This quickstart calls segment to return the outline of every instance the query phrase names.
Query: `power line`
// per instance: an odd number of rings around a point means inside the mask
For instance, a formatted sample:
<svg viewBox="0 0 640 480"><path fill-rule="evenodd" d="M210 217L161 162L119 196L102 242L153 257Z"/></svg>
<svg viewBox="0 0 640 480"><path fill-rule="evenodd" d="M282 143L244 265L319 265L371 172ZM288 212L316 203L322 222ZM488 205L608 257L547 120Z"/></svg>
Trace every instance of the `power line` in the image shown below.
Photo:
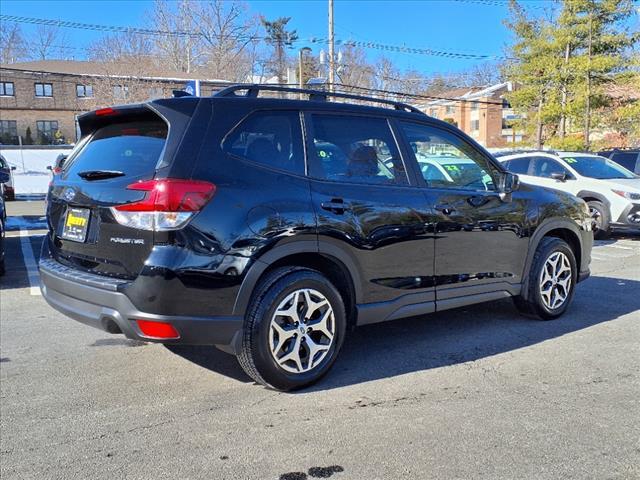
<svg viewBox="0 0 640 480"><path fill-rule="evenodd" d="M43 25L112 33L124 33L141 35L190 37L195 38L205 36L201 33L176 30L163 30L149 29L127 26L120 26L82 23L63 20L47 19L9 15L0 15L0 21L38 25ZM384 51L409 54L415 54L448 58L472 60L494 60L507 59L508 57L498 55L458 52L427 48L414 47L403 45L393 45L360 40L347 40L335 39L335 44ZM317 37L312 37L305 39L298 39L292 43L308 42L315 44L330 44L329 38ZM224 37L248 41L257 40L267 40L269 37L254 35L237 35Z"/></svg>

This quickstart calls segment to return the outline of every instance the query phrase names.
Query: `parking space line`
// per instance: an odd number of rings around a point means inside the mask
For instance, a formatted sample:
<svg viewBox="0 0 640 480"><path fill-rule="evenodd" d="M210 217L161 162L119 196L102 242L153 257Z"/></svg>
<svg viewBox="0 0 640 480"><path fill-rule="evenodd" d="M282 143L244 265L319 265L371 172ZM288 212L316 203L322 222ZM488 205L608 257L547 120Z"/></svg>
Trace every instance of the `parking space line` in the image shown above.
<svg viewBox="0 0 640 480"><path fill-rule="evenodd" d="M20 229L20 239L22 252L30 286L30 295L35 296L40 296L41 292L39 286L39 277L37 265L33 251L28 230Z"/></svg>

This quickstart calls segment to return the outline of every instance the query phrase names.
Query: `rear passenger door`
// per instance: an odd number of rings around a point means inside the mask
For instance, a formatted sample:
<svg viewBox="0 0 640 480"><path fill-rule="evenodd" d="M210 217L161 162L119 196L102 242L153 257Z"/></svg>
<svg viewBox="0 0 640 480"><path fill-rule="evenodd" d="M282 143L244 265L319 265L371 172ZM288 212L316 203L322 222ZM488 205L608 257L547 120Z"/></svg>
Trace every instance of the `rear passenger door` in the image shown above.
<svg viewBox="0 0 640 480"><path fill-rule="evenodd" d="M317 217L320 252L330 254L342 252L357 269L360 277L356 288L361 288L359 303L381 305L388 303L389 307L370 316L359 313L359 323L368 323L393 318L393 311L409 304L422 304L418 313L426 313L433 310L434 293L433 282L434 243L431 211L426 207L421 189L417 187L406 168L390 124L386 118L345 114L309 113L304 117L307 130L307 158L312 200ZM395 303L401 297L407 297Z"/></svg>

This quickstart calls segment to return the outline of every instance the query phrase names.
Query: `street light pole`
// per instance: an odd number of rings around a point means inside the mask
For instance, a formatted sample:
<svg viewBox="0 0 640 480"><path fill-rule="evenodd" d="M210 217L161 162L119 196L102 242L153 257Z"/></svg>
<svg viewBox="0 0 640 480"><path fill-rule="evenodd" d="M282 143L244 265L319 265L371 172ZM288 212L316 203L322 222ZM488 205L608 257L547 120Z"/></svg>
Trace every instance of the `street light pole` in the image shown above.
<svg viewBox="0 0 640 480"><path fill-rule="evenodd" d="M302 47L304 48L299 49L298 56L298 80L299 88L302 89L304 88L303 69L303 57L304 53L306 53L311 52L311 48L307 47ZM301 97L302 99L302 95L301 93Z"/></svg>

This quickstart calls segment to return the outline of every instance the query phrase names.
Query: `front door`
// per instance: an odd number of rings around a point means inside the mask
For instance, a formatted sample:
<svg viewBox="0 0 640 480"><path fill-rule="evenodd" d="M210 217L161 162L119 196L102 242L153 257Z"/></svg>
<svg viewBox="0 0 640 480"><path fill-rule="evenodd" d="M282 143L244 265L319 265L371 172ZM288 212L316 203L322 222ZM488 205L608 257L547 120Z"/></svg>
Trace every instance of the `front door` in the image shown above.
<svg viewBox="0 0 640 480"><path fill-rule="evenodd" d="M320 251L331 255L335 247L348 255L359 270L361 289L359 315L359 323L369 323L398 317L409 308L415 308L418 313L433 311L435 297L433 281L434 248L432 211L425 205L422 189L412 184L387 119L347 115L313 113L306 116L308 144L308 166L312 197L317 217ZM370 306L371 316L361 312L368 309L365 304Z"/></svg>
<svg viewBox="0 0 640 480"><path fill-rule="evenodd" d="M436 241L435 279L438 310L505 296L518 292L528 246L526 200L516 192L506 197L500 196L496 188L500 170L487 158L486 154L459 135L447 129L425 123L400 122L400 127L422 173L426 201L436 215Z"/></svg>

